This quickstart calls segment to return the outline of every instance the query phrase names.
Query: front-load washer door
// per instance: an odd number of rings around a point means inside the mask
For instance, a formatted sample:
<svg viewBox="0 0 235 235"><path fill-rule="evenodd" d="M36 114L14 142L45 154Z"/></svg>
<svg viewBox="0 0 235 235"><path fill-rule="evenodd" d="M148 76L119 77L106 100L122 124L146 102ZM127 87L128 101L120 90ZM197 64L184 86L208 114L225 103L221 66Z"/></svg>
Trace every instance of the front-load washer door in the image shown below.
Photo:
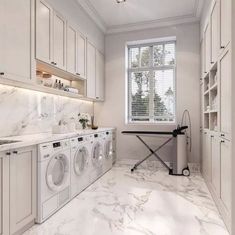
<svg viewBox="0 0 235 235"><path fill-rule="evenodd" d="M78 149L74 157L74 171L77 176L78 176L85 172L88 166L89 162L89 153L86 147L82 147Z"/></svg>
<svg viewBox="0 0 235 235"><path fill-rule="evenodd" d="M100 143L98 142L96 142L93 147L92 154L92 162L95 167L100 167L102 166L103 156L102 147Z"/></svg>
<svg viewBox="0 0 235 235"><path fill-rule="evenodd" d="M112 158L113 154L113 150L112 141L109 140L105 142L105 158L108 159Z"/></svg>
<svg viewBox="0 0 235 235"><path fill-rule="evenodd" d="M54 156L53 156L49 162L47 168L46 177L46 181L49 188L51 190L55 192L59 192L60 191L64 188L67 181L69 177L69 161L67 156L63 154L58 154Z"/></svg>

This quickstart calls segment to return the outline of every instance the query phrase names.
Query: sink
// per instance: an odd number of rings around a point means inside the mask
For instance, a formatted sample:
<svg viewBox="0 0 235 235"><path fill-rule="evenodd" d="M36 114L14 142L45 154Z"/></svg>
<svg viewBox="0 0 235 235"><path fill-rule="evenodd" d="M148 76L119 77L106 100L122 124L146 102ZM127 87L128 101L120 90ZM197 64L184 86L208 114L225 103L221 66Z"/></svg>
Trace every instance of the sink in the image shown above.
<svg viewBox="0 0 235 235"><path fill-rule="evenodd" d="M21 142L17 140L0 140L0 145L2 145L14 143Z"/></svg>

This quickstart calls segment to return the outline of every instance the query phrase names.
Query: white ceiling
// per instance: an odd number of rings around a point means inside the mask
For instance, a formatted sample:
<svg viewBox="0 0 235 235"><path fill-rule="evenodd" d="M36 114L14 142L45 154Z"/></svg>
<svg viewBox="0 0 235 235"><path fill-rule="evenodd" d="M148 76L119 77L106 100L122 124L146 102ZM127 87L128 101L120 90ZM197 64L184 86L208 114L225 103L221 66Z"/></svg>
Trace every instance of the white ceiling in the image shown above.
<svg viewBox="0 0 235 235"><path fill-rule="evenodd" d="M128 0L124 3L117 4L116 0L77 0L80 4L100 27L104 32L109 33L125 31L129 31L135 29L147 28L165 24L181 23L198 20L200 16L204 0Z"/></svg>

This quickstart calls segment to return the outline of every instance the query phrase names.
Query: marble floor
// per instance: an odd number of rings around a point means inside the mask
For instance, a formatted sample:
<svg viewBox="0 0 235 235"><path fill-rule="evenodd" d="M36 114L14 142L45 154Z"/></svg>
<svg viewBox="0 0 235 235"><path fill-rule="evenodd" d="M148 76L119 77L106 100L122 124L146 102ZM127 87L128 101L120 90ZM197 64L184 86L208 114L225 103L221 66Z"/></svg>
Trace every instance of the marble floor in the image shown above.
<svg viewBox="0 0 235 235"><path fill-rule="evenodd" d="M130 173L130 166L127 164L117 164L115 167L78 196L58 212L41 225L35 225L23 235L229 235L208 190L202 178L199 174L194 174L188 178L182 177L169 176L167 172L162 169L139 169L133 174Z"/></svg>

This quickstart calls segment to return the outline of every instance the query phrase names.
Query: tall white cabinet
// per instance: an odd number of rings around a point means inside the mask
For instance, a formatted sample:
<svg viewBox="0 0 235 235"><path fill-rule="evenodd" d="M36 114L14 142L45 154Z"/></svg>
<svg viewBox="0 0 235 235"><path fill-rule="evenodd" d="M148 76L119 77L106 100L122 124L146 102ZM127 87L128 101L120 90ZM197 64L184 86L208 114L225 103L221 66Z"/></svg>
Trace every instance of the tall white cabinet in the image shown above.
<svg viewBox="0 0 235 235"><path fill-rule="evenodd" d="M34 0L20 0L16 1L12 0L0 0L0 24L1 28L0 33L0 77L13 80L24 82L28 82L32 79L34 66L33 65L34 32L33 29L34 25L32 20L31 20L34 15Z"/></svg>
<svg viewBox="0 0 235 235"><path fill-rule="evenodd" d="M205 70L202 67L202 82L203 86L202 103L203 126L202 163L202 173L224 220L229 230L231 229L231 150L231 107L232 109L231 98L231 48L230 43L231 39L230 35L231 15L231 0L214 0L212 3L211 11L208 17L208 22L204 32L204 37L202 41L204 48L201 53L203 58Z"/></svg>

